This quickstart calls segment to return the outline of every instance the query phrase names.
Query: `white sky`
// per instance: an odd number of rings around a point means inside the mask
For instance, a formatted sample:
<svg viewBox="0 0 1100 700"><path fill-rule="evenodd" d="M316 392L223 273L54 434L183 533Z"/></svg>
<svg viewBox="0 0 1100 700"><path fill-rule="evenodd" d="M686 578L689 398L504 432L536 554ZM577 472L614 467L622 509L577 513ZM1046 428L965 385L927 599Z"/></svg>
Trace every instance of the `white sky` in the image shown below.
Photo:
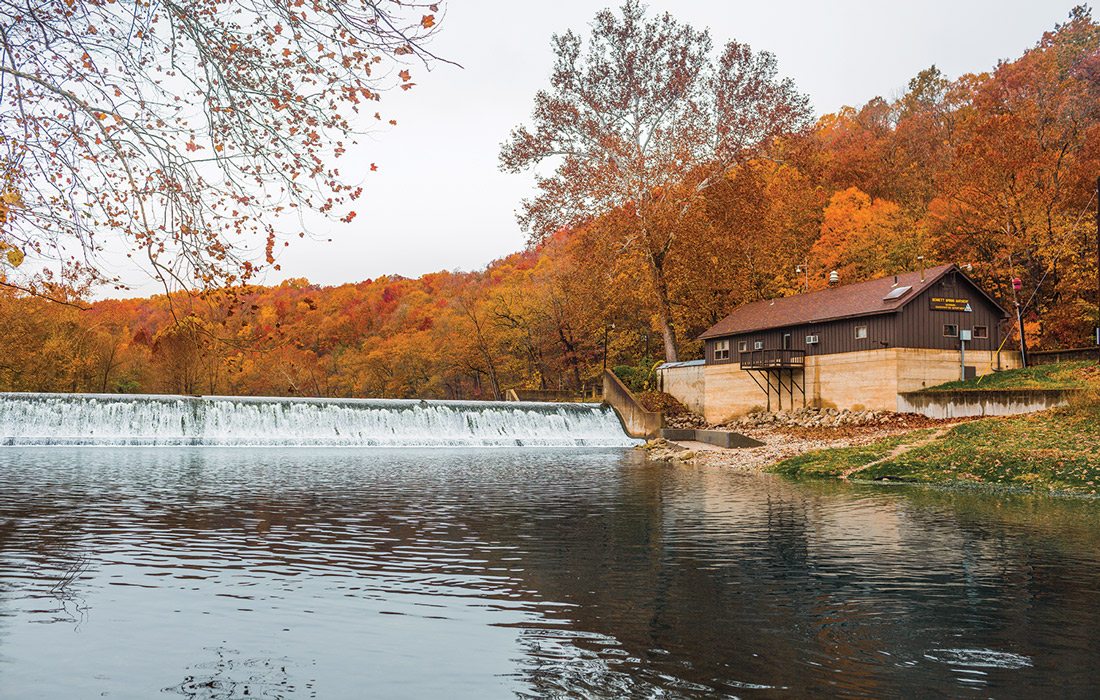
<svg viewBox="0 0 1100 700"><path fill-rule="evenodd" d="M389 273L413 277L440 269L477 269L524 246L526 240L513 215L531 183L531 177L502 174L497 167L498 148L512 127L528 119L534 92L546 85L551 63L550 36L571 28L585 35L593 14L613 2L561 0L550 2L506 2L502 0L449 0L441 31L430 49L463 65L413 70L414 90L384 96L383 113L398 120L398 128L377 133L339 166L347 179L364 183L365 192L353 224L323 223L312 233L323 240L295 240L279 259L283 270L265 278L270 284L288 277L305 277L321 285L353 282ZM817 115L833 111L844 105L860 105L876 95L892 98L902 94L910 77L934 63L950 77L992 68L998 60L1016 58L1069 13L1078 0L929 0L903 3L855 0L764 2L685 0L649 0L651 11L669 11L697 28L709 27L716 47L733 38L777 55L781 72L793 78L800 90L809 94ZM146 283L125 295L148 294L158 290ZM378 163L378 172L368 173L370 162Z"/></svg>

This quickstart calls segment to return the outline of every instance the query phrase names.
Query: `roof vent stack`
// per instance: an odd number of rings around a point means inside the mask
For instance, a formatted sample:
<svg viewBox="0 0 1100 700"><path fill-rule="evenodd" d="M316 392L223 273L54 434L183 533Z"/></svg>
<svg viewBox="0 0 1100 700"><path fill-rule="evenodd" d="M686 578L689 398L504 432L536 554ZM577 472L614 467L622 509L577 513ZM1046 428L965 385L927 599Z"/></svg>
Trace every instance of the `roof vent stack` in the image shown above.
<svg viewBox="0 0 1100 700"><path fill-rule="evenodd" d="M897 287L899 282L899 278L898 275L894 275L893 279L893 283L892 287Z"/></svg>
<svg viewBox="0 0 1100 700"><path fill-rule="evenodd" d="M923 254L917 258L920 265L920 281L923 283L925 280L925 273L924 258Z"/></svg>
<svg viewBox="0 0 1100 700"><path fill-rule="evenodd" d="M834 270L829 273L828 281L830 286L836 286L839 282L839 276L838 271Z"/></svg>

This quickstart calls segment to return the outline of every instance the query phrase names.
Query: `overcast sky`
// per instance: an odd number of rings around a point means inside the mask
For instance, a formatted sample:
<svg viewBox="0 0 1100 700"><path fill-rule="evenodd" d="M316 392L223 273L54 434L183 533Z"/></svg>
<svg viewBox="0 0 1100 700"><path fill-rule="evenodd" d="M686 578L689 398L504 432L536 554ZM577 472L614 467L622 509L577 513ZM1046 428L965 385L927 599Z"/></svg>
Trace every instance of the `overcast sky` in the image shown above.
<svg viewBox="0 0 1100 700"><path fill-rule="evenodd" d="M463 65L414 70L414 90L385 96L382 108L399 122L398 128L373 134L361 150L340 166L347 178L363 182L366 192L353 225L323 223L314 233L333 242L295 240L280 258L283 271L266 277L270 284L286 277L304 277L321 284L352 282L387 274L414 276L441 269L474 270L523 247L526 240L513 215L531 183L530 177L503 174L496 168L499 145L513 126L528 118L533 93L546 84L551 62L550 35L572 28L586 35L588 22L607 2L576 0L529 2L493 0L450 0L433 51ZM732 38L777 55L781 73L792 77L820 115L847 105L860 105L877 95L892 98L901 94L912 75L934 63L950 77L991 68L1000 59L1016 58L1069 13L1073 0L930 0L900 3L851 0L820 2L650 0L651 11L668 11L697 27L709 27L716 46ZM156 287L141 284L133 293L154 293ZM371 161L378 165L378 172L368 172Z"/></svg>

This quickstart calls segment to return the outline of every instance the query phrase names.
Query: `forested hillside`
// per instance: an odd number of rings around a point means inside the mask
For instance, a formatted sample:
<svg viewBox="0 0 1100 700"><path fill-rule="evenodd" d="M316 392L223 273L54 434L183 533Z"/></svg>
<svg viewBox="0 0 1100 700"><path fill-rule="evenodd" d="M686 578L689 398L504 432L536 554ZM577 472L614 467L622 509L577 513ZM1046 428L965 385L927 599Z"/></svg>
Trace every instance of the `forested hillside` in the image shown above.
<svg viewBox="0 0 1100 700"><path fill-rule="evenodd" d="M915 76L896 102L880 98L818 118L811 129L771 141L767 154L745 163L696 195L666 258L668 293L682 358L698 357L702 346L693 338L738 304L824 286L828 271L836 269L845 283L905 270L946 262L973 265L972 275L1003 302L1012 302L1011 278L1022 278L1028 340L1040 348L1089 344L1097 313L1095 190L1100 168L1100 26L1081 8L1018 59L952 80L932 67ZM650 366L664 357L643 263L619 244L629 211L563 230L476 273L432 273L417 279L389 277L333 287L318 287L305 280L213 293L66 305L0 288L0 390L495 398L510 388L570 389L594 382L605 364Z"/></svg>

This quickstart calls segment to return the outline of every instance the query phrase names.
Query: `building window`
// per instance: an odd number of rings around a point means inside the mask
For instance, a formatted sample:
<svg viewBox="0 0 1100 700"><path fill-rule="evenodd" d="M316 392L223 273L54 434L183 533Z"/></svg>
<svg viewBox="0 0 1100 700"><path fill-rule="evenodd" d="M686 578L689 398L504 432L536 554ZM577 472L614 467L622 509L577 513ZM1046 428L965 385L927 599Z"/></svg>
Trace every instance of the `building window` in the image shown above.
<svg viewBox="0 0 1100 700"><path fill-rule="evenodd" d="M981 339L988 338L988 327L984 326L975 326L973 329L973 338L977 339Z"/></svg>
<svg viewBox="0 0 1100 700"><path fill-rule="evenodd" d="M757 350L762 350L764 346L764 342L760 340L756 340L758 341L754 341L754 349Z"/></svg>
<svg viewBox="0 0 1100 700"><path fill-rule="evenodd" d="M958 337L959 333L958 325L954 324L944 324L943 329L943 333L944 337Z"/></svg>
<svg viewBox="0 0 1100 700"><path fill-rule="evenodd" d="M866 339L868 336L868 327L865 325L855 326L855 339Z"/></svg>
<svg viewBox="0 0 1100 700"><path fill-rule="evenodd" d="M748 351L748 341L743 340L738 342L738 351L742 353Z"/></svg>
<svg viewBox="0 0 1100 700"><path fill-rule="evenodd" d="M787 333L782 336L782 347L785 351L791 349L792 345L792 338L791 334Z"/></svg>
<svg viewBox="0 0 1100 700"><path fill-rule="evenodd" d="M730 359L730 344L729 340L720 340L715 342L714 349L714 359L717 360Z"/></svg>

